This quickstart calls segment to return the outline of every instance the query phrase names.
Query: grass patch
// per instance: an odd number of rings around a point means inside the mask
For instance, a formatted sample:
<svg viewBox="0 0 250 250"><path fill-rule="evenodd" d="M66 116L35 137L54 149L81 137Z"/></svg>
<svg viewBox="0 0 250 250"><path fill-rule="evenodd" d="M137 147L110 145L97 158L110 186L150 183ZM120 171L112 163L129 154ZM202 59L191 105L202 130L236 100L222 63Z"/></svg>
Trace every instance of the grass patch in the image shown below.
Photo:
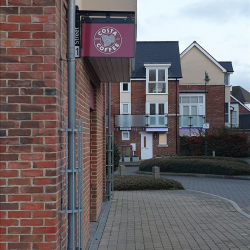
<svg viewBox="0 0 250 250"><path fill-rule="evenodd" d="M163 178L159 178L155 179L153 177L145 176L131 175L128 175L124 176L114 176L114 190L117 191L141 190L182 190L184 189L181 183L180 183L176 181Z"/></svg>
<svg viewBox="0 0 250 250"><path fill-rule="evenodd" d="M139 167L139 171L152 172L152 167L156 166L160 167L160 172L183 173L209 174L220 175L250 175L250 165L244 161L240 159L225 157L174 157L176 158L158 159L152 159L146 160L140 163Z"/></svg>

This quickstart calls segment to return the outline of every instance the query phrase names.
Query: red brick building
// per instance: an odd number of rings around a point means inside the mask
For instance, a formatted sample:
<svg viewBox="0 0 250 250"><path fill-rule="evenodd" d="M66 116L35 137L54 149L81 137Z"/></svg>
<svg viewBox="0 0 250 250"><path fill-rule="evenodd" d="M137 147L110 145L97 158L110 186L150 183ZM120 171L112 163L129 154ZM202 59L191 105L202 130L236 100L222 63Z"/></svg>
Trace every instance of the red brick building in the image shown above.
<svg viewBox="0 0 250 250"><path fill-rule="evenodd" d="M166 154L171 155L176 154L178 150L179 126L179 101L178 97L179 93L179 79L182 77L181 72L178 42L137 42L136 48L135 65L135 69L132 73L131 82L126 82L116 83L112 85L112 114L114 118L114 130L115 140L120 146L133 145L133 154L137 155L142 159L146 159L154 157L158 154L164 155Z"/></svg>
<svg viewBox="0 0 250 250"><path fill-rule="evenodd" d="M1 179L0 196L0 249L51 249L55 250L64 249L67 245L67 214L62 213L67 205L67 168L68 154L67 150L68 98L67 41L67 21L68 1L20 0L22 1L1 1L1 48L0 81L1 91L0 156ZM83 159L83 192L77 191L79 199L78 204L83 203L84 245L89 241L89 223L98 219L105 196L106 160L106 131L105 118L106 108L105 95L106 81L128 81L130 77L130 69L129 58L122 59L77 58L76 63L76 124L79 119L83 121L82 135L77 124L76 127L76 146L76 163ZM82 179L81 172L77 169L75 177ZM83 154L81 156L80 143L83 138ZM114 70L111 64L116 64L119 70ZM80 183L76 181L78 189Z"/></svg>
<svg viewBox="0 0 250 250"><path fill-rule="evenodd" d="M135 60L135 68L132 72L132 76L130 82L124 82L113 84L112 89L112 113L114 117L114 129L115 139L122 151L122 157L129 152L124 146L132 146L132 154L136 154L142 159L146 159L156 157L158 153L162 157L166 154L171 156L178 153L179 149L179 136L191 136L204 135L203 123L208 123L211 130L225 126L230 126L232 113L230 111L230 74L233 74L232 62L219 62L215 59L195 41L180 54L179 53L178 42L137 42L137 50ZM205 72L207 72L210 79L205 83Z"/></svg>

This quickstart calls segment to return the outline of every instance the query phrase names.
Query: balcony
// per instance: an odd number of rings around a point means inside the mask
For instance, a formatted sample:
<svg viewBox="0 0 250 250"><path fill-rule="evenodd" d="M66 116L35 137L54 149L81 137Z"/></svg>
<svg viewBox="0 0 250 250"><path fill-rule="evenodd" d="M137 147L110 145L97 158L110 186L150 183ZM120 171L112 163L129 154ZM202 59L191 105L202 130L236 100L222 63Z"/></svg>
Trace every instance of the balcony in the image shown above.
<svg viewBox="0 0 250 250"><path fill-rule="evenodd" d="M179 121L180 124L178 125L182 128L186 128L184 127L190 128L194 128L201 127L201 128L203 127L204 119L205 117L202 115L181 115Z"/></svg>
<svg viewBox="0 0 250 250"><path fill-rule="evenodd" d="M156 128L166 128L168 127L167 122L167 114L165 115L115 115L115 127L121 127L119 128L126 127L137 127Z"/></svg>

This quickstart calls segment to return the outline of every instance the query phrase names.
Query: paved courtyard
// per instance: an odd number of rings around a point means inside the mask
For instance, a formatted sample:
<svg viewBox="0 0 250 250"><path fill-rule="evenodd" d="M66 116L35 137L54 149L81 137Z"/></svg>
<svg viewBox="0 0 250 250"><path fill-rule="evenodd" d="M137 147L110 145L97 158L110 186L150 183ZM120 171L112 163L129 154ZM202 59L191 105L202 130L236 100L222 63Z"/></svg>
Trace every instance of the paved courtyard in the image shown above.
<svg viewBox="0 0 250 250"><path fill-rule="evenodd" d="M193 190L200 191L216 195L229 199L237 203L238 206L246 213L250 214L250 181L246 180L229 179L213 178L199 177L181 176L163 175L160 177L165 177L171 179L181 182L185 189L189 189ZM139 167L126 167L126 174L130 175L137 174Z"/></svg>
<svg viewBox="0 0 250 250"><path fill-rule="evenodd" d="M200 249L204 250L209 249L215 250L219 249L244 250L250 249L250 219L237 211L230 202L220 198L206 194L188 190L180 191L161 191L127 191L115 192L108 218L99 246L98 250L161 250L167 249L180 250L193 250Z"/></svg>

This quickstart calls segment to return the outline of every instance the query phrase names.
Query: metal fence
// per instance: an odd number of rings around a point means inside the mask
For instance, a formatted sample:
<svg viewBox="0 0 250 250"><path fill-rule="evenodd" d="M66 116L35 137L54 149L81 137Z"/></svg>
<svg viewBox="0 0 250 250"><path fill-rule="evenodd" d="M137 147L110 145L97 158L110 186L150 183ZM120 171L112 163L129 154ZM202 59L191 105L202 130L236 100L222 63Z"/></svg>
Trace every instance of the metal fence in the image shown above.
<svg viewBox="0 0 250 250"><path fill-rule="evenodd" d="M62 174L62 193L61 210L62 218L61 242L62 242L61 247L62 250L68 250L68 234L70 225L68 225L68 216L73 216L73 228L70 228L71 233L72 231L73 245L72 249L83 250L84 248L84 230L83 226L84 222L83 216L84 208L84 200L83 177L83 121L78 119L78 127L74 130L75 138L76 149L74 153L75 158L74 161L78 163L73 170L68 168L68 130L69 132L67 121L65 124L65 129L60 129L64 134L65 153L64 157L65 159L65 163L63 169L61 170ZM73 174L73 182L72 184L75 189L75 196L72 201L73 204L69 204L68 190L68 186L69 174ZM75 209L69 209L69 207L73 207ZM77 132L77 137L75 136Z"/></svg>

